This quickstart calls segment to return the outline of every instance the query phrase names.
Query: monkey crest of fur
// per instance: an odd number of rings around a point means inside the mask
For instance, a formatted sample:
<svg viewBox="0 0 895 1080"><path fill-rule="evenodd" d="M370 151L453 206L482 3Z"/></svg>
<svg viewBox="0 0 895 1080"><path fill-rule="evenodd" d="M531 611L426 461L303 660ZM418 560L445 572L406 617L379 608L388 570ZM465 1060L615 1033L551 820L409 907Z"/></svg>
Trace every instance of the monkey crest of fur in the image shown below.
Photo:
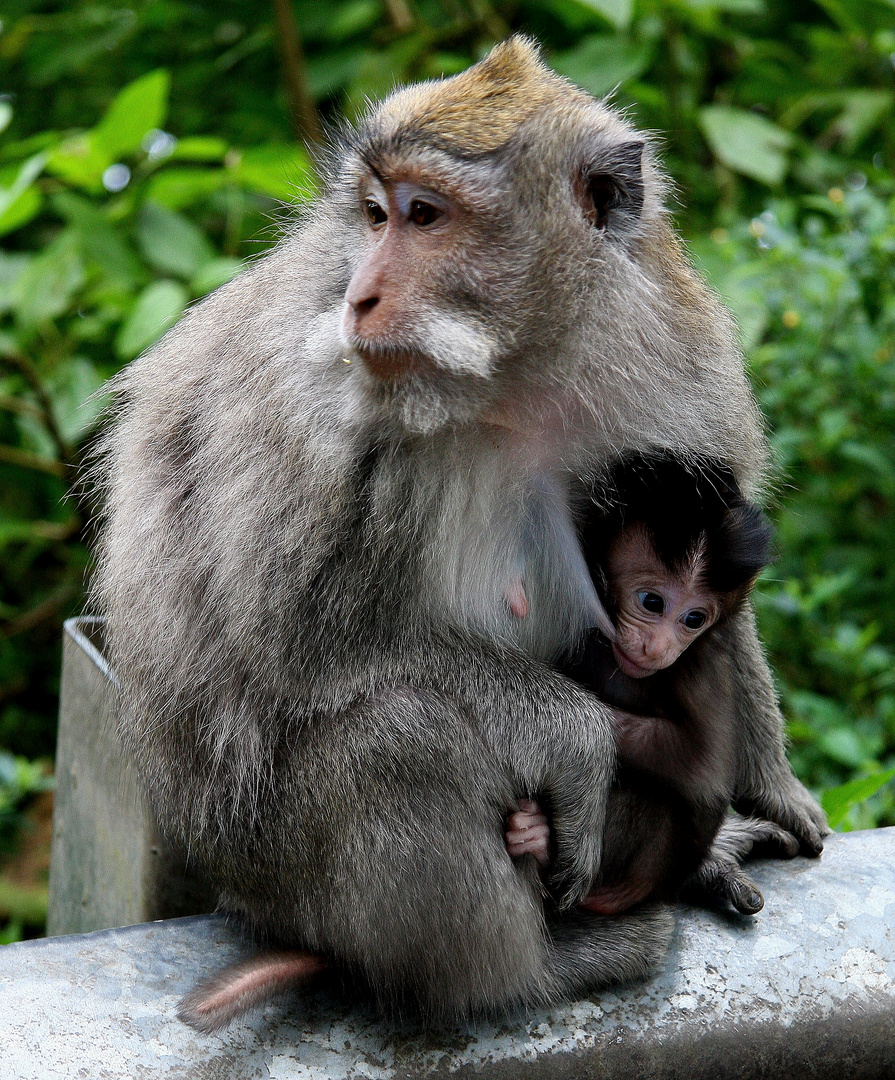
<svg viewBox="0 0 895 1080"><path fill-rule="evenodd" d="M728 315L694 275L666 219L663 178L648 140L610 109L547 70L530 41L514 37L462 76L396 92L331 147L322 195L274 250L186 313L179 325L116 379L114 416L96 472L106 503L92 600L106 616L111 659L121 684L121 736L138 765L164 831L206 868L227 907L268 940L327 957L359 974L386 1008L413 1001L424 1015L440 1021L513 1004L555 1001L654 968L670 932L667 914L651 909L605 922L572 911L598 873L606 794L615 768L611 725L602 703L548 666L596 619L600 607L577 540L576 515L605 464L621 452L660 450L722 461L748 493L764 473L764 440ZM373 247L362 201L371 176L406 178L455 198L467 224L439 257L384 282L406 295L381 350L427 359L402 379L381 380L368 370L344 326L346 289ZM740 789L783 821L813 820L814 805L788 771L770 676L747 611L738 632L737 699L751 748ZM520 795L541 795L552 810L557 850L550 886L555 902L546 909L540 885L505 853L502 820ZM517 619L507 605L507 589L523 579L530 613Z"/></svg>

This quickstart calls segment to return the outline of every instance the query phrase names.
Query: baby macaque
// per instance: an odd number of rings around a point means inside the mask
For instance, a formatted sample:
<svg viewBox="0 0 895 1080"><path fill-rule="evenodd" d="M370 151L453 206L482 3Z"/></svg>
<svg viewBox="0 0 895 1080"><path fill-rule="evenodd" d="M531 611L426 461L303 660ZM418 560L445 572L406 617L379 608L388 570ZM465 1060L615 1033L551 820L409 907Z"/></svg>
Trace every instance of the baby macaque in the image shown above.
<svg viewBox="0 0 895 1080"><path fill-rule="evenodd" d="M582 532L583 553L615 629L613 641L594 629L561 670L612 706L619 768L609 801L600 876L583 906L599 914L616 914L647 898L672 899L707 855L734 794L742 750L734 712L736 645L724 626L748 595L759 571L770 561L771 528L759 509L743 499L730 471L717 463L686 464L669 455L628 458L614 469L606 489L607 510L590 516ZM525 799L507 821L507 849L512 856L531 853L542 867L550 862L550 827L538 803ZM742 910L759 910L763 901L755 891L736 904Z"/></svg>

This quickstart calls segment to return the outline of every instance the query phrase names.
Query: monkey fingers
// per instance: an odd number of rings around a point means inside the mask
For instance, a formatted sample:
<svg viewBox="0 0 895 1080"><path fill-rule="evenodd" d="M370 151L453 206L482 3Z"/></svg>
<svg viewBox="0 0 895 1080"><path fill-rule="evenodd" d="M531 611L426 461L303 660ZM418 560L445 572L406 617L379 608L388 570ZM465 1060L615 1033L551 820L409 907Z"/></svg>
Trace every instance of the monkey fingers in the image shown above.
<svg viewBox="0 0 895 1080"><path fill-rule="evenodd" d="M764 905L764 898L757 888L735 861L710 856L685 884L682 890L682 897L694 903L728 901L742 914L749 915L757 913Z"/></svg>
<svg viewBox="0 0 895 1080"><path fill-rule="evenodd" d="M529 854L533 855L540 866L545 867L550 863L550 827L547 819L534 800L517 800L518 810L508 816L505 836L507 851L513 857Z"/></svg>
<svg viewBox="0 0 895 1080"><path fill-rule="evenodd" d="M814 798L794 775L786 767L788 775L779 776L774 786L766 786L760 798L738 800L735 808L748 811L758 819L762 818L794 837L800 845L802 853L811 856L818 856L823 850L823 839L830 831L823 811ZM779 838L775 836L758 837L756 841L775 840ZM782 851L786 857L790 853L784 844Z"/></svg>

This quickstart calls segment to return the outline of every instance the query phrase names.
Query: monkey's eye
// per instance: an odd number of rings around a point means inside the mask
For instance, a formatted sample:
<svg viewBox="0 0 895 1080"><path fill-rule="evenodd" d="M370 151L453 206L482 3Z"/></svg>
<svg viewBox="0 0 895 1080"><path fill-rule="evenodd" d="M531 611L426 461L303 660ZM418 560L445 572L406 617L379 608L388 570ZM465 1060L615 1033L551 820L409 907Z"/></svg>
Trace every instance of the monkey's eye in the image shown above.
<svg viewBox="0 0 895 1080"><path fill-rule="evenodd" d="M419 199L413 199L410 204L408 217L411 222L417 226L423 228L432 224L443 216L443 211L432 204Z"/></svg>
<svg viewBox="0 0 895 1080"><path fill-rule="evenodd" d="M644 590L637 593L637 598L640 604L646 611L656 614L663 614L665 607L664 600L660 595L654 592Z"/></svg>
<svg viewBox="0 0 895 1080"><path fill-rule="evenodd" d="M689 612L684 616L682 621L687 628L693 630L701 629L707 623L707 614L699 610L694 610Z"/></svg>
<svg viewBox="0 0 895 1080"><path fill-rule="evenodd" d="M366 198L363 205L365 213L371 225L374 227L384 224L387 220L387 213L374 199Z"/></svg>

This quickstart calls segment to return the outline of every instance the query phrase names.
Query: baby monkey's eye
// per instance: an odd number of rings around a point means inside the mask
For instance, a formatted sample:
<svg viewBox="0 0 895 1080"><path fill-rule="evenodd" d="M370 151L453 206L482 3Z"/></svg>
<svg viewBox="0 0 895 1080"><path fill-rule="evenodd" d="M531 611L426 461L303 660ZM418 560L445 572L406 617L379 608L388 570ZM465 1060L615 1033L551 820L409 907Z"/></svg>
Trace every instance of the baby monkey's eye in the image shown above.
<svg viewBox="0 0 895 1080"><path fill-rule="evenodd" d="M689 629L694 630L702 628L707 623L707 615L704 611L695 610L687 613L682 620L685 626Z"/></svg>
<svg viewBox="0 0 895 1080"><path fill-rule="evenodd" d="M657 593L643 590L637 593L637 598L641 606L647 611L651 613L660 614L664 612L665 606L663 598Z"/></svg>
<svg viewBox="0 0 895 1080"><path fill-rule="evenodd" d="M363 203L365 214L373 227L383 224L387 221L387 215L384 209L373 199L367 198Z"/></svg>
<svg viewBox="0 0 895 1080"><path fill-rule="evenodd" d="M409 220L419 227L425 227L432 224L442 216L444 212L432 204L418 199L411 200L409 211Z"/></svg>

